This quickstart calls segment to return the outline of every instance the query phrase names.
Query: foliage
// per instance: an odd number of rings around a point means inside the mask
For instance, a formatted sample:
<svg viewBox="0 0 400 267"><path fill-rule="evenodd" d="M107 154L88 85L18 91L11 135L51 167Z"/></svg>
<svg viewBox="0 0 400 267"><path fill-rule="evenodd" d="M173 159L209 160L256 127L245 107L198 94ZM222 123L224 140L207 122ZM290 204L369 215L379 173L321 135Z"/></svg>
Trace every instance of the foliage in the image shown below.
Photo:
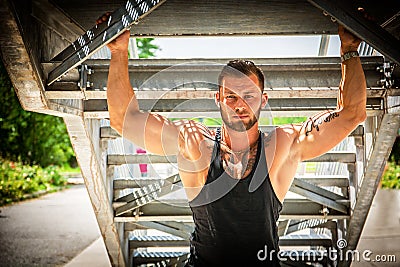
<svg viewBox="0 0 400 267"><path fill-rule="evenodd" d="M29 166L18 162L14 162L0 159L0 205L10 203L14 201L25 199L30 194L40 191L47 191L45 192L53 191L60 187L65 187L67 183L66 179L60 174L58 166L50 166L43 168L37 165Z"/></svg>
<svg viewBox="0 0 400 267"><path fill-rule="evenodd" d="M398 165L400 165L400 134L396 139L394 144L390 155L389 160L396 163ZM400 132L400 129L399 130Z"/></svg>
<svg viewBox="0 0 400 267"><path fill-rule="evenodd" d="M138 49L139 58L150 58L155 56L155 52L160 48L158 46L152 43L154 40L154 38L136 38L136 42Z"/></svg>
<svg viewBox="0 0 400 267"><path fill-rule="evenodd" d="M0 61L0 93L2 97L2 104L0 107L0 157L14 161L20 161L26 164L38 164L41 166L47 166L52 164L61 165L74 162L74 155L65 126L61 118L37 113L24 111L21 106L2 63Z"/></svg>
<svg viewBox="0 0 400 267"><path fill-rule="evenodd" d="M274 117L273 120L273 125L282 125L296 123L301 123L307 120L307 117Z"/></svg>
<svg viewBox="0 0 400 267"><path fill-rule="evenodd" d="M383 188L394 189L400 189L400 137L397 137L392 149L391 154L384 173L382 179L382 186Z"/></svg>
<svg viewBox="0 0 400 267"><path fill-rule="evenodd" d="M394 189L400 189L400 165L395 163L396 162L388 162L387 167L383 176L382 181L382 186L383 188Z"/></svg>

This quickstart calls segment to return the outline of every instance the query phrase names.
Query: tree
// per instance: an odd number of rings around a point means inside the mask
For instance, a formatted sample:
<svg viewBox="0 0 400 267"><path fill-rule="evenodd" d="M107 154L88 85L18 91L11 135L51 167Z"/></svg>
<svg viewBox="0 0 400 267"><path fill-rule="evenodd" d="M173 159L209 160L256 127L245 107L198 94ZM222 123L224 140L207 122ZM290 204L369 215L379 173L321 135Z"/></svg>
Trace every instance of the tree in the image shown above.
<svg viewBox="0 0 400 267"><path fill-rule="evenodd" d="M42 166L55 165L76 164L73 150L62 118L31 112L24 111L20 104L2 61L0 60L0 93L2 97L2 104L0 107L0 158L7 159L13 161L20 161L25 164L37 164ZM139 56L141 58L146 58L153 57L156 50L160 48L153 44L154 38L138 38L137 41Z"/></svg>
<svg viewBox="0 0 400 267"><path fill-rule="evenodd" d="M138 49L139 58L150 58L155 56L155 52L160 48L158 46L152 43L154 40L154 38L136 38L136 42Z"/></svg>
<svg viewBox="0 0 400 267"><path fill-rule="evenodd" d="M0 158L7 159L13 161L20 161L25 164L38 164L42 166L55 165L61 165L74 162L74 155L65 126L61 118L32 112L28 112L22 109L13 87L4 66L1 60L0 65L0 93L2 97L2 105L0 105Z"/></svg>

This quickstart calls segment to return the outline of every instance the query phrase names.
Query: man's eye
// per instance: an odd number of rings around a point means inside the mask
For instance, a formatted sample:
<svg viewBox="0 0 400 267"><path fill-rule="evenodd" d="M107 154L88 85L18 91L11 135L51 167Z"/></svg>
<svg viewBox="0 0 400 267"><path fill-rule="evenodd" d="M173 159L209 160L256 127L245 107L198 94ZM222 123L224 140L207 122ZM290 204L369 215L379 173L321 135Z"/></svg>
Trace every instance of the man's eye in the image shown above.
<svg viewBox="0 0 400 267"><path fill-rule="evenodd" d="M253 95L245 95L244 98L246 99L250 99L254 97Z"/></svg>
<svg viewBox="0 0 400 267"><path fill-rule="evenodd" d="M234 95L227 95L226 98L229 99L234 99L237 97Z"/></svg>

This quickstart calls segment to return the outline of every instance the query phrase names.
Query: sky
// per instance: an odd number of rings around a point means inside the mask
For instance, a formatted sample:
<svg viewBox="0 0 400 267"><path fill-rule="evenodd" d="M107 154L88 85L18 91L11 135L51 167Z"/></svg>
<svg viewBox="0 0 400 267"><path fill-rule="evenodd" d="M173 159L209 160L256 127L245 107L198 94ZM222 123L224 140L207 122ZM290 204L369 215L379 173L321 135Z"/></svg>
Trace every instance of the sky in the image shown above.
<svg viewBox="0 0 400 267"><path fill-rule="evenodd" d="M249 58L268 58L291 57L313 57L318 55L319 47L321 36L258 36L254 37L190 37L156 38L154 42L161 49L155 53L157 58ZM328 50L328 56L339 56L339 47L340 43L337 35L331 35Z"/></svg>

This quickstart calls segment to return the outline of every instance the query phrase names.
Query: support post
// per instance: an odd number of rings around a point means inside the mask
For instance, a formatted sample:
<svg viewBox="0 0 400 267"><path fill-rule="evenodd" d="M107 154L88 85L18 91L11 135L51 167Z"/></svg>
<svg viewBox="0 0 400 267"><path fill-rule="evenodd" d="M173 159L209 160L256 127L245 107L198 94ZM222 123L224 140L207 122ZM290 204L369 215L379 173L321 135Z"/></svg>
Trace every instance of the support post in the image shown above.
<svg viewBox="0 0 400 267"><path fill-rule="evenodd" d="M121 245L119 233L124 233L124 231L119 231L123 225L116 225L114 222L114 214L104 181L104 173L101 168L101 164L98 157L102 153L99 153L99 143L92 140L99 140L100 131L98 126L97 137L95 136L96 121L85 120L81 117L75 116L66 116L64 119L72 143L84 180L97 220L99 227L107 249L111 264L114 266L126 266L128 261L127 255Z"/></svg>

